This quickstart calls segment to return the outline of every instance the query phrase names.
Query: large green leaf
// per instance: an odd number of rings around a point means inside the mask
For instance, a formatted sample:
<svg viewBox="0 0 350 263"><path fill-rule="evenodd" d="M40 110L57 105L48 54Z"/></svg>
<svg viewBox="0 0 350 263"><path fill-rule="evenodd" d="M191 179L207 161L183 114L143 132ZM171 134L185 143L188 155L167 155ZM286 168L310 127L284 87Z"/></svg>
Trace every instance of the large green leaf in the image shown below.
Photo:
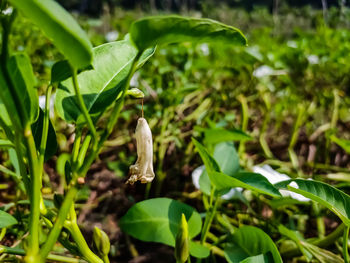
<svg viewBox="0 0 350 263"><path fill-rule="evenodd" d="M86 106L90 114L99 113L103 112L107 107L113 103L121 92L131 68L133 62L136 56L137 52L136 48L127 40L122 40L101 45L93 49L94 58L93 65L93 69L82 72L78 75L79 88ZM59 88L56 94L56 100L55 104L58 114L67 121L76 121L81 114L80 109L76 101L72 79L69 78L60 83ZM154 49L149 49L144 52L139 62L140 65L154 53ZM64 73L60 73L64 77L69 76ZM59 69L63 72L65 70Z"/></svg>
<svg viewBox="0 0 350 263"><path fill-rule="evenodd" d="M248 189L255 191L259 193L266 194L272 196L282 196L279 192L265 177L259 174L247 172L241 172L237 173L233 176L230 176L223 173L217 172L209 172L208 174L211 182L216 188L217 191L221 191L227 189L235 187L240 187Z"/></svg>
<svg viewBox="0 0 350 263"><path fill-rule="evenodd" d="M2 228L6 228L12 225L17 224L17 220L11 215L1 210L0 211L0 229Z"/></svg>
<svg viewBox="0 0 350 263"><path fill-rule="evenodd" d="M87 36L70 14L61 7L56 1L50 0L9 0L13 5L20 10L46 34L48 38L52 40L59 50L62 52L75 68L82 68L91 64L92 58L92 46Z"/></svg>
<svg viewBox="0 0 350 263"><path fill-rule="evenodd" d="M147 17L139 20L133 23L130 29L130 37L140 51L152 46L164 44L183 42L209 42L218 41L230 44L246 45L247 41L241 31L236 28L218 22L210 19L196 18L190 18L172 15L165 16Z"/></svg>
<svg viewBox="0 0 350 263"><path fill-rule="evenodd" d="M260 261L265 262L282 263L281 257L276 246L269 236L265 232L258 228L251 226L242 226L229 238L229 242L225 249L225 256L229 263L233 263L240 262L244 259L253 256L257 256L263 254L271 253L274 261ZM264 258L268 260L268 256Z"/></svg>
<svg viewBox="0 0 350 263"><path fill-rule="evenodd" d="M179 230L179 223L181 219L182 212L185 216L188 223L189 237L191 239L200 233L201 229L201 218L194 208L180 202L166 198L156 198L143 201L136 204L128 210L128 212L120 219L120 226L124 232L134 237L143 241L157 242L173 246L175 245L175 237Z"/></svg>
<svg viewBox="0 0 350 263"><path fill-rule="evenodd" d="M22 123L30 123L34 122L37 118L39 110L39 103L38 94L36 88L35 89L36 82L29 57L24 53L19 53L10 57L7 62L7 68L8 74L12 83L13 90L12 94L15 101L22 115Z"/></svg>
<svg viewBox="0 0 350 263"><path fill-rule="evenodd" d="M282 189L286 189L296 193L300 194L317 202L325 206L336 214L346 225L350 226L350 196L330 185L322 182L310 180L300 179L292 179L275 184L275 187ZM293 183L297 185L293 186Z"/></svg>

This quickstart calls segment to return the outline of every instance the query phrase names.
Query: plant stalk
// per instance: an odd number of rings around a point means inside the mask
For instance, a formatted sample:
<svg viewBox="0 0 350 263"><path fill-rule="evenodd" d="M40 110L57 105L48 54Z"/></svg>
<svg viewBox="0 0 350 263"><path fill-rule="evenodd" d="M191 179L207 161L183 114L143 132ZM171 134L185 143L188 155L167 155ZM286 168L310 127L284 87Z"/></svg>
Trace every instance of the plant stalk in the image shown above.
<svg viewBox="0 0 350 263"><path fill-rule="evenodd" d="M27 262L31 262L35 263L39 261L39 245L40 215L41 186L41 175L40 177L41 169L39 166L37 153L35 144L31 128L29 124L27 124L24 130L24 140L27 151L27 155L31 180L30 210L29 226L28 249Z"/></svg>
<svg viewBox="0 0 350 263"><path fill-rule="evenodd" d="M345 263L349 263L349 257L348 248L348 244L349 228L350 230L349 226L346 226L344 230L343 241L343 251L344 261Z"/></svg>
<svg viewBox="0 0 350 263"><path fill-rule="evenodd" d="M65 221L72 205L75 197L78 190L75 183L75 182L74 178L71 183L68 191L65 197L60 209L56 220L53 227L50 232L48 237L40 252L40 254L43 261L48 256L56 242L60 234Z"/></svg>
<svg viewBox="0 0 350 263"><path fill-rule="evenodd" d="M82 111L84 117L86 121L93 138L94 141L98 140L97 139L96 129L95 128L91 118L85 104L82 96L80 92L79 86L77 78L77 71L76 69L72 67L72 78L73 86L75 91L77 102L81 111Z"/></svg>

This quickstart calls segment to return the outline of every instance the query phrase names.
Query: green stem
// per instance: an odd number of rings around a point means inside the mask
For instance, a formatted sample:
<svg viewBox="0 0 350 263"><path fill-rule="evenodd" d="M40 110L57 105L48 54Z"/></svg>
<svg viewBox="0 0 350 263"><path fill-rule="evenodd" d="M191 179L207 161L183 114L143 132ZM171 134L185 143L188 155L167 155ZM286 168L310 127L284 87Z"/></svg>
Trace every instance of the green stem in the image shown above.
<svg viewBox="0 0 350 263"><path fill-rule="evenodd" d="M28 196L31 196L31 186L30 179L27 173L27 170L24 163L24 159L22 151L21 139L19 135L20 134L16 134L15 139L15 143L16 153L18 161L20 173L25 186L26 190Z"/></svg>
<svg viewBox="0 0 350 263"><path fill-rule="evenodd" d="M44 163L44 159L45 155L47 141L48 135L49 124L50 104L51 95L52 89L52 85L48 86L46 93L46 97L44 113L43 122L42 136L41 141L39 153L39 166L42 167Z"/></svg>
<svg viewBox="0 0 350 263"><path fill-rule="evenodd" d="M247 100L242 94L238 96L238 100L240 101L242 109L242 121L241 128L243 132L246 132L248 125L249 116L249 112ZM241 156L244 151L245 151L245 145L244 141L241 141L239 147L238 151Z"/></svg>
<svg viewBox="0 0 350 263"><path fill-rule="evenodd" d="M288 149L293 149L297 141L299 133L299 129L302 123L305 112L305 108L304 106L300 104L300 105L298 108L298 113L297 118L295 122L291 139L289 145Z"/></svg>
<svg viewBox="0 0 350 263"><path fill-rule="evenodd" d="M41 177L40 175L41 169L38 165L38 162L36 148L30 125L28 123L24 130L24 138L25 144L27 151L27 155L29 163L29 167L31 179L31 189L32 191L30 197L31 210L30 212L29 225L28 254L27 258L28 262L38 262L39 245L40 215L41 186Z"/></svg>
<svg viewBox="0 0 350 263"><path fill-rule="evenodd" d="M339 97L338 90L335 89L334 91L333 89L334 103L331 120L330 129L329 133L331 134L335 133L335 131L338 119L339 111L340 98ZM326 139L326 144L325 149L326 147L325 154L325 160L326 164L329 164L330 162L330 153L329 155L331 143L330 136L327 136Z"/></svg>
<svg viewBox="0 0 350 263"><path fill-rule="evenodd" d="M53 227L50 232L48 237L40 252L40 253L42 260L46 260L45 259L49 254L56 242L59 236L65 221L72 205L75 197L78 190L75 183L74 184L75 180L73 179L71 184L60 209L56 220Z"/></svg>
<svg viewBox="0 0 350 263"><path fill-rule="evenodd" d="M320 238L324 238L325 234L325 226L323 218L320 212L320 208L317 202L312 202L312 210L314 211L316 219L317 226L318 232L318 237Z"/></svg>
<svg viewBox="0 0 350 263"><path fill-rule="evenodd" d="M39 162L38 166L40 170L39 174L40 178L41 185L40 186L40 190L42 187L42 178L44 171L43 164L44 166L46 148L48 135L49 124L50 104L51 94L52 90L52 86L50 85L49 85L46 91L46 97L44 113L43 120L43 124L42 135L39 152ZM47 212L42 195L41 193L40 196L40 211L44 216Z"/></svg>
<svg viewBox="0 0 350 263"><path fill-rule="evenodd" d="M76 130L74 143L72 151L72 156L71 161L74 172L78 167L77 160L78 158L80 145L81 143L81 139L82 133L80 129Z"/></svg>
<svg viewBox="0 0 350 263"><path fill-rule="evenodd" d="M81 110L88 125L90 131L95 142L97 140L97 136L95 127L90 116L85 104L82 96L80 92L79 86L77 78L77 70L73 68L72 69L72 78L73 86L75 91L77 102Z"/></svg>
<svg viewBox="0 0 350 263"><path fill-rule="evenodd" d="M2 228L0 232L0 241L5 237L6 233L6 228Z"/></svg>
<svg viewBox="0 0 350 263"><path fill-rule="evenodd" d="M77 263L82 262L81 260L74 258L58 255L53 254L49 254L47 258L49 260L61 262L72 263ZM0 246L0 254L3 253L15 255L19 255L23 256L25 255L25 251L23 249L19 248L14 248L2 246Z"/></svg>
<svg viewBox="0 0 350 263"><path fill-rule="evenodd" d="M81 167L81 165L82 165L89 147L91 140L91 136L89 135L87 135L84 140L78 155L77 161L77 165L79 165L76 167Z"/></svg>
<svg viewBox="0 0 350 263"><path fill-rule="evenodd" d="M294 124L294 126L291 139L289 144L288 149L289 156L293 166L293 168L297 170L300 177L302 175L298 168L299 168L299 163L298 158L294 150L294 147L297 141L299 135L299 131L301 126L302 125L305 113L305 106L301 104L299 104L297 118Z"/></svg>
<svg viewBox="0 0 350 263"><path fill-rule="evenodd" d="M214 205L213 205L208 217L208 213L205 221L202 232L201 237L200 243L203 244L205 243L207 236L211 226L213 220L215 216L217 210L217 206L218 204L219 198L216 198L215 202L214 200Z"/></svg>
<svg viewBox="0 0 350 263"><path fill-rule="evenodd" d="M350 226L346 226L344 230L343 241L343 251L344 261L345 263L349 263L349 259L348 246L349 227Z"/></svg>
<svg viewBox="0 0 350 263"><path fill-rule="evenodd" d="M73 238L83 256L88 262L93 263L103 263L103 261L92 252L86 242L75 220L74 221L70 221L66 226Z"/></svg>

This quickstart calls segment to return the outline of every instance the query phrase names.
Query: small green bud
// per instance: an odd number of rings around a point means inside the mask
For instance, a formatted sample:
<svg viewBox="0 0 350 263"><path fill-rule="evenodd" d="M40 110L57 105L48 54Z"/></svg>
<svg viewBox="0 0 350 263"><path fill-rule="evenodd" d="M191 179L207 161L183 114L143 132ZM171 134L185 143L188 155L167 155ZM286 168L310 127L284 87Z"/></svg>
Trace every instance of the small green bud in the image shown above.
<svg viewBox="0 0 350 263"><path fill-rule="evenodd" d="M93 233L93 239L94 245L98 253L102 256L107 256L110 250L110 242L108 237L106 233L102 230L101 230L97 227L95 227Z"/></svg>
<svg viewBox="0 0 350 263"><path fill-rule="evenodd" d="M137 88L132 88L126 91L126 95L129 95L136 99L144 98L144 93L140 90Z"/></svg>
<svg viewBox="0 0 350 263"><path fill-rule="evenodd" d="M189 256L189 243L188 226L185 215L183 213L182 215L181 221L179 225L179 230L176 237L175 250L175 257L177 262L185 263Z"/></svg>

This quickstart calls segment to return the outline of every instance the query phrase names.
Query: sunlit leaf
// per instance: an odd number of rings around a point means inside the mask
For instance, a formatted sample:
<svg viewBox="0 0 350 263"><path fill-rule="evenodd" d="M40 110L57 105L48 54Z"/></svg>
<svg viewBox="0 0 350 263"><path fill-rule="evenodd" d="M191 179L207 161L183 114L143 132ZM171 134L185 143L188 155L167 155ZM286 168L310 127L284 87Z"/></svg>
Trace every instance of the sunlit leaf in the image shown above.
<svg viewBox="0 0 350 263"><path fill-rule="evenodd" d="M245 141L252 140L252 137L240 130L234 129L236 130L230 130L219 128L213 128L209 129L205 129L204 131L205 141L209 144L215 144L220 142L231 141Z"/></svg>
<svg viewBox="0 0 350 263"><path fill-rule="evenodd" d="M293 180L282 181L274 186L280 189L287 189L293 192L300 194L317 202L325 206L336 214L346 225L350 226L350 196L343 192L328 184L322 182L310 180L300 179L291 179ZM292 186L294 182L296 185Z"/></svg>
<svg viewBox="0 0 350 263"><path fill-rule="evenodd" d="M79 88L88 111L92 114L101 113L116 100L121 93L130 70L137 53L136 49L128 40L122 40L101 45L93 49L94 58L92 70L87 70L80 73L78 77ZM69 78L60 83L59 88L56 94L56 100L55 104L58 114L67 121L72 122L77 121L82 114L76 100L72 79ZM145 51L140 60L139 65L149 58L153 53L155 49L150 49ZM61 65L60 72L56 78L64 78L68 76L62 68L65 65Z"/></svg>
<svg viewBox="0 0 350 263"><path fill-rule="evenodd" d="M88 66L92 60L92 46L87 36L70 14L61 7L56 1L50 0L9 0L13 5L20 10L46 34L48 38L52 40L59 50L64 54L74 67L81 68Z"/></svg>
<svg viewBox="0 0 350 263"><path fill-rule="evenodd" d="M272 240L265 232L258 228L251 226L243 226L238 229L233 235L229 237L229 241L226 245L225 250L225 256L229 263L233 263L240 262L245 259L250 257L255 256L259 256L257 259L261 260L260 255L270 253L272 254L273 261L256 261L259 262L265 262L282 263L281 257L276 246ZM261 258L268 260L270 256L264 256ZM256 262L254 261L248 261L246 262Z"/></svg>
<svg viewBox="0 0 350 263"><path fill-rule="evenodd" d="M184 17L173 15L166 16L147 17L139 20L133 23L130 29L130 37L139 50L144 50L147 48L157 45L182 42L216 42L214 41L223 42L231 45L233 44L246 45L247 41L241 31L235 28L210 19Z"/></svg>
<svg viewBox="0 0 350 263"><path fill-rule="evenodd" d="M282 196L279 192L266 178L259 174L247 172L241 172L237 173L233 176L229 176L223 173L217 172L209 172L208 174L211 182L216 188L219 192L226 189L236 187L240 187L258 192L259 193L266 194L272 196Z"/></svg>
<svg viewBox="0 0 350 263"><path fill-rule="evenodd" d="M173 246L175 245L175 238L178 231L182 213L185 215L188 223L189 237L190 239L196 236L200 233L202 224L200 215L192 207L177 201L167 198L154 198L156 199L151 199L140 202L131 207L125 215L120 219L120 226L124 232L134 237L143 241L157 242Z"/></svg>

